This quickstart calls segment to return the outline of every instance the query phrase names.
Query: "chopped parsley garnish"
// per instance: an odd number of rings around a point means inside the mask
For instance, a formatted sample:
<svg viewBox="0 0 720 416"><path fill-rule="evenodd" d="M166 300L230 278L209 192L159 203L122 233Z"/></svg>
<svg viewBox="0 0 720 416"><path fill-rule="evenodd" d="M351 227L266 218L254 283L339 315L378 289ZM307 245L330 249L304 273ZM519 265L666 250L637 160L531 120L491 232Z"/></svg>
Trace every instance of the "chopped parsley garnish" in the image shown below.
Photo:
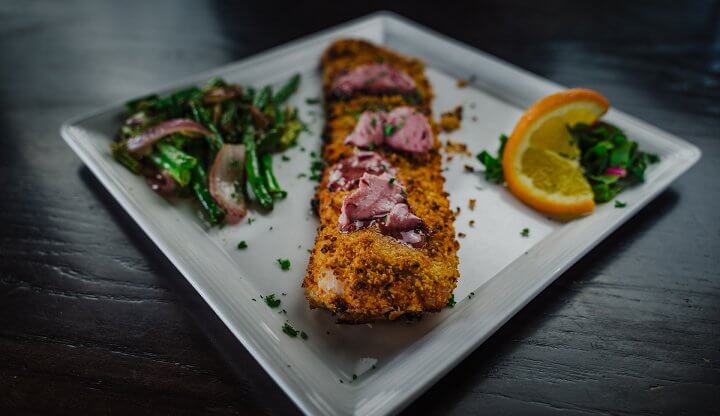
<svg viewBox="0 0 720 416"><path fill-rule="evenodd" d="M245 240L241 241L237 244L237 249L242 250L249 248L248 247L248 245Z"/></svg>
<svg viewBox="0 0 720 416"><path fill-rule="evenodd" d="M310 173L309 178L312 180L319 181L321 177L322 171L324 167L324 162L318 156L315 151L310 152L311 160Z"/></svg>
<svg viewBox="0 0 720 416"><path fill-rule="evenodd" d="M248 225L252 224L255 220L256 219L252 217L248 217L248 221L247 219Z"/></svg>
<svg viewBox="0 0 720 416"><path fill-rule="evenodd" d="M303 331L300 331L300 336L303 340L307 340L308 339L308 335Z"/></svg>
<svg viewBox="0 0 720 416"><path fill-rule="evenodd" d="M615 200L614 204L615 208L624 208L628 205L627 204L626 202L622 202L618 200Z"/></svg>
<svg viewBox="0 0 720 416"><path fill-rule="evenodd" d="M276 294L271 294L264 297L265 301L267 305L271 308L276 308L280 306L281 302L281 300L276 298Z"/></svg>
<svg viewBox="0 0 720 416"><path fill-rule="evenodd" d="M321 99L319 98L306 98L305 102L310 105L316 105L321 103Z"/></svg>
<svg viewBox="0 0 720 416"><path fill-rule="evenodd" d="M383 132L384 136L388 137L393 135L396 131L402 128L402 124L396 126L396 125L389 123L388 123L383 126Z"/></svg>
<svg viewBox="0 0 720 416"><path fill-rule="evenodd" d="M520 234L523 237L529 237L530 232L529 228L523 228Z"/></svg>
<svg viewBox="0 0 720 416"><path fill-rule="evenodd" d="M281 158L284 161L289 161L291 160L290 157L286 156L287 155L282 155Z"/></svg>
<svg viewBox="0 0 720 416"><path fill-rule="evenodd" d="M311 173L309 177L312 180L319 181L321 177L322 170L324 166L324 163L320 160L316 160L311 163Z"/></svg>
<svg viewBox="0 0 720 416"><path fill-rule="evenodd" d="M288 323L284 323L282 330L288 336L293 338L297 337L297 336L299 332L295 329L289 324Z"/></svg>
<svg viewBox="0 0 720 416"><path fill-rule="evenodd" d="M357 379L357 375L356 374L352 374L352 380L356 380Z"/></svg>
<svg viewBox="0 0 720 416"><path fill-rule="evenodd" d="M395 182L395 178L393 177L392 177L388 180L388 184L391 185Z"/></svg>
<svg viewBox="0 0 720 416"><path fill-rule="evenodd" d="M278 258L277 261L283 271L287 271L290 270L291 264L289 260L287 259L282 259Z"/></svg>
<svg viewBox="0 0 720 416"><path fill-rule="evenodd" d="M450 298L448 300L447 306L451 308L453 308L456 304L457 302L455 301L454 294L451 294Z"/></svg>

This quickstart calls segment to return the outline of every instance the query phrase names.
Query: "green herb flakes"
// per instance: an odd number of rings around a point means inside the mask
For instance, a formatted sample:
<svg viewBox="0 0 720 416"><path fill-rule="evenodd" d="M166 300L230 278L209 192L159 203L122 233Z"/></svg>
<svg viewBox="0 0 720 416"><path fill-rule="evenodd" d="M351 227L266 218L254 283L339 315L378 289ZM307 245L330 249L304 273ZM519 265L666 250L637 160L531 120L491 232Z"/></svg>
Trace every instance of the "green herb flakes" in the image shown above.
<svg viewBox="0 0 720 416"><path fill-rule="evenodd" d="M297 337L297 336L299 332L288 323L287 322L283 324L282 329L283 332L290 337L293 338Z"/></svg>
<svg viewBox="0 0 720 416"><path fill-rule="evenodd" d="M622 202L618 200L615 200L614 203L614 207L617 208L624 208L628 205L627 204L626 202Z"/></svg>
<svg viewBox="0 0 720 416"><path fill-rule="evenodd" d="M400 128L390 123L388 123L383 126L383 132L384 136L388 137L393 135L393 134Z"/></svg>
<svg viewBox="0 0 720 416"><path fill-rule="evenodd" d="M287 259L282 259L278 258L277 261L280 267L283 271L287 271L290 270L291 264L291 262Z"/></svg>
<svg viewBox="0 0 720 416"><path fill-rule="evenodd" d="M271 294L264 297L265 301L267 305L271 308L276 308L280 306L281 302L281 300L276 298L276 294Z"/></svg>
<svg viewBox="0 0 720 416"><path fill-rule="evenodd" d="M529 228L523 228L520 234L523 237L529 237L530 233L530 232Z"/></svg>
<svg viewBox="0 0 720 416"><path fill-rule="evenodd" d="M455 301L454 294L451 294L450 298L449 298L447 303L447 307L453 308L456 304L457 302Z"/></svg>
<svg viewBox="0 0 720 416"><path fill-rule="evenodd" d="M240 241L237 245L237 249L242 250L249 248L247 242L243 240L244 241Z"/></svg>

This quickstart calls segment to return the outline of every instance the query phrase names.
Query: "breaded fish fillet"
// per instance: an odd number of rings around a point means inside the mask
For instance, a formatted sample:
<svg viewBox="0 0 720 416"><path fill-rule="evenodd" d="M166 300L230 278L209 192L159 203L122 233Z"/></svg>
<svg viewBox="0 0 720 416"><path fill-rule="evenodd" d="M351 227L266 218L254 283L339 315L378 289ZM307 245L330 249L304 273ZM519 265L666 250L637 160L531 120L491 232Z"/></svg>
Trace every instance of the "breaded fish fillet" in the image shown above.
<svg viewBox="0 0 720 416"><path fill-rule="evenodd" d="M415 59L406 58L363 41L341 39L330 46L322 58L326 117L322 156L327 164L316 194L320 225L303 285L311 307L326 309L337 315L339 322L360 323L439 311L447 304L458 278L457 244L453 224L454 219L443 185L437 128L433 125L432 150L418 154L400 152L384 147L377 150L396 170L396 177L405 186L408 207L427 225L427 237L423 246L415 248L383 233L376 226L343 233L338 225L343 199L353 191L328 189L330 167L339 160L352 154L355 148L344 143L345 138L353 131L359 114L364 110L391 109L411 103L428 116L432 91L423 71L423 64ZM344 97L334 96L330 88L331 81L339 73L366 63L379 61L386 62L412 76L421 98L398 94L363 94Z"/></svg>

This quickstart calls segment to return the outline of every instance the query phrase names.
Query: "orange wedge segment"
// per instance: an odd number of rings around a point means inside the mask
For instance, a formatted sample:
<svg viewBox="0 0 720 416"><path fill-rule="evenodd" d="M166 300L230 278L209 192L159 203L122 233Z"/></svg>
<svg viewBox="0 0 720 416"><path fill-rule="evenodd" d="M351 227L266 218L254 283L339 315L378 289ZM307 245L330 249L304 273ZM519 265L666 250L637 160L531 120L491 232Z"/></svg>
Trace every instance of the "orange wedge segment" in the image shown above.
<svg viewBox="0 0 720 416"><path fill-rule="evenodd" d="M504 175L510 192L527 205L549 216L563 220L568 220L592 213L595 206L592 189L583 175L582 169L579 163L580 151L566 128L579 123L590 124L598 120L609 109L609 102L605 97L594 91L586 89L571 89L566 91L546 96L532 105L519 120L506 144L502 161Z"/></svg>

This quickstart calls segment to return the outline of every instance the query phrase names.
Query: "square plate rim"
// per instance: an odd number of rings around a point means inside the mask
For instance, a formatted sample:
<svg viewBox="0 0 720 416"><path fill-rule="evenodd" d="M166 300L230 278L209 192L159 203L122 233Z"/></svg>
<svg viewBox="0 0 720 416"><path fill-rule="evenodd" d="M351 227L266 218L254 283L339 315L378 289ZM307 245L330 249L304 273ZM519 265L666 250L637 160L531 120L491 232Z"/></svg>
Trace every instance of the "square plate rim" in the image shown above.
<svg viewBox="0 0 720 416"><path fill-rule="evenodd" d="M60 132L66 142L143 231L184 276L235 336L301 410L306 414L329 413L336 411L350 411L356 414L379 414L396 413L427 389L480 345L546 287L599 243L652 200L674 180L697 162L701 156L700 149L688 142L616 110L611 110L613 118L648 131L680 149L680 162L666 177L657 180L638 202L622 211L622 215L588 244L573 252L569 260L552 268L552 272L510 305L507 313L494 317L494 321L480 330L481 325L468 325L468 318L480 312L476 303L462 302L452 314L433 329L434 336L453 337L463 333L461 345L453 344L452 353L432 351L413 345L412 357L422 353L439 354L441 358L413 370L417 377L400 392L384 400L368 400L354 407L323 407L303 393L305 384L303 378L292 372L282 371L280 363L272 361L270 356L260 349L260 345L232 325L211 298L196 282L183 263L160 237L151 232L142 217L120 193L89 157L77 142L71 128L82 121L121 107L126 100L119 100L114 103L91 110L69 119L61 125ZM392 12L379 11L282 44L234 62L226 64L161 85L154 91L161 93L245 66L252 66L323 39L340 35L344 32L364 26L379 25L384 33L389 25L397 25L404 30L411 30L429 36L479 57L491 60L520 76L532 78L544 88L558 91L562 86L419 24ZM509 285L513 280L496 279L499 276L522 272L516 261L500 272L482 287ZM340 397L371 389L369 385L363 388L346 386L335 391ZM394 383L389 373L380 384ZM567 235L569 226L555 233ZM333 393L325 393L326 399ZM468 336L466 331L474 335Z"/></svg>

